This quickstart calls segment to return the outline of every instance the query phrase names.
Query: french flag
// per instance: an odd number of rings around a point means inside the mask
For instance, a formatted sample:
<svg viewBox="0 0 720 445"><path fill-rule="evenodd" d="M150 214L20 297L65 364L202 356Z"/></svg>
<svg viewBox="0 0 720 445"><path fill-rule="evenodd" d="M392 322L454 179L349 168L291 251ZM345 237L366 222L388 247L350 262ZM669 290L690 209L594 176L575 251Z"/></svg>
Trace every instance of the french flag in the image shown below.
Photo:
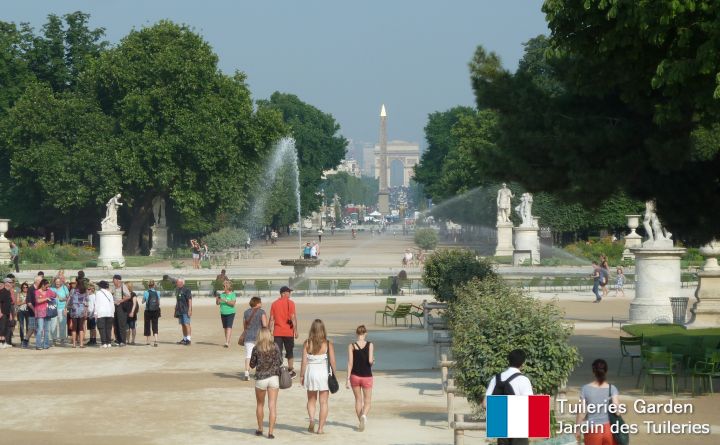
<svg viewBox="0 0 720 445"><path fill-rule="evenodd" d="M510 395L489 395L487 399L486 407L487 413L487 438L550 438L550 395L532 395L528 396Z"/></svg>

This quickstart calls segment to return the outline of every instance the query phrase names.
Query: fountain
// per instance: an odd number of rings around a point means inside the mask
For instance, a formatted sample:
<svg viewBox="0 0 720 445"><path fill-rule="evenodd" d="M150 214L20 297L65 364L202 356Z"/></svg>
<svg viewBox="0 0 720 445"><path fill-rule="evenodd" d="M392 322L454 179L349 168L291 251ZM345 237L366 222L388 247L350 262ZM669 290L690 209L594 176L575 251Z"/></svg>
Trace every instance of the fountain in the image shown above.
<svg viewBox="0 0 720 445"><path fill-rule="evenodd" d="M264 216L269 192L275 183L278 173L284 165L291 165L297 209L298 233L298 250L302 249L302 232L303 224L301 210L300 183L298 157L294 138L287 137L280 140L267 167L259 190L264 193L259 193L250 213L250 219L247 223L248 227L256 226ZM293 266L296 278L290 278L290 286L302 279L307 267L314 267L320 264L320 260L316 258L312 259L296 258L298 259L279 259L282 266Z"/></svg>

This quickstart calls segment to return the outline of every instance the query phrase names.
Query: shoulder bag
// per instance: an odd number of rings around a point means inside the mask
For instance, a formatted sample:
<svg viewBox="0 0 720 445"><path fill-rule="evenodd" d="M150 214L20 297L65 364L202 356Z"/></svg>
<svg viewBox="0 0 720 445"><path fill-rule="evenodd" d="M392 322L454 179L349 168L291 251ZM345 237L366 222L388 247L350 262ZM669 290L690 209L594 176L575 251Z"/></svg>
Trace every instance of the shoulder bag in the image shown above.
<svg viewBox="0 0 720 445"><path fill-rule="evenodd" d="M330 393L335 394L339 389L339 384L335 375L330 365L329 361L329 352L330 344L328 340L327 360L326 358L328 373L328 386Z"/></svg>
<svg viewBox="0 0 720 445"><path fill-rule="evenodd" d="M630 441L629 433L623 430L623 426L625 425L625 421L620 414L614 413L608 409L608 416L611 429L613 437L618 445L628 445ZM612 385L609 384L609 394L608 405L612 403Z"/></svg>
<svg viewBox="0 0 720 445"><path fill-rule="evenodd" d="M254 308L252 313L248 320L244 321L244 326L243 331L239 338L238 342L238 346L239 345L243 346L245 343L246 331L248 327L252 321L257 312L258 312L259 308Z"/></svg>
<svg viewBox="0 0 720 445"><path fill-rule="evenodd" d="M290 374L286 366L282 366L280 369L279 378L279 388L282 389L287 389L291 387L292 385L292 379Z"/></svg>

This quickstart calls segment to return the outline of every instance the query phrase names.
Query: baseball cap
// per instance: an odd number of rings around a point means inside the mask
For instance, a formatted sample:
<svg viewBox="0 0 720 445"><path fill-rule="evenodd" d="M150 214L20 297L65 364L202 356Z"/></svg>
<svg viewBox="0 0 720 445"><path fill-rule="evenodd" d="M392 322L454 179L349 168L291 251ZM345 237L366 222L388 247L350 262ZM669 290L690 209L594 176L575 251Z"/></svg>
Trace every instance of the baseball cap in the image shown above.
<svg viewBox="0 0 720 445"><path fill-rule="evenodd" d="M285 292L291 292L294 290L287 286L283 286L280 288L280 292L281 294Z"/></svg>

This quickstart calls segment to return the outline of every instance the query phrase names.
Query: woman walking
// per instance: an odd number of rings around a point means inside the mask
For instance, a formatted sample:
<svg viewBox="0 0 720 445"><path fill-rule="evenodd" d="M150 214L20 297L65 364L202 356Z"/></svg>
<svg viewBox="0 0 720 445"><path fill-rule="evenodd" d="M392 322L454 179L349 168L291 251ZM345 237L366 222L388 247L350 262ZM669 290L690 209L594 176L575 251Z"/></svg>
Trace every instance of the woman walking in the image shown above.
<svg viewBox="0 0 720 445"><path fill-rule="evenodd" d="M256 343L257 336L261 328L268 328L268 320L267 315L262 308L262 303L260 297L252 297L249 302L250 308L245 311L243 315L244 333L244 345L246 353L244 378L249 381L249 365L253 349Z"/></svg>
<svg viewBox="0 0 720 445"><path fill-rule="evenodd" d="M154 280L150 280L148 284L148 289L144 292L142 301L145 306L144 317L144 334L146 337L146 345L150 346L150 336L152 331L154 338L153 346L158 347L158 322L161 313L160 306L160 298L159 293L156 288L156 284Z"/></svg>
<svg viewBox="0 0 720 445"><path fill-rule="evenodd" d="M619 392L615 386L608 383L606 379L608 368L606 361L602 359L596 359L592 364L592 371L595 377L592 382L583 386L580 393L580 402L584 409L579 410L575 423L579 425L583 422L590 424L589 432L584 434L584 445L615 445L610 425L607 406L612 405L618 406L619 402L618 396ZM579 443L581 432L577 431L576 436Z"/></svg>
<svg viewBox="0 0 720 445"><path fill-rule="evenodd" d="M312 323L307 340L303 343L303 349L301 369L301 382L307 391L307 407L309 418L308 432L313 432L315 424L314 420L317 400L320 404L319 421L317 433L322 434L327 420L329 408L328 404L329 394L328 379L329 375L328 365L334 375L336 369L334 348L332 344L327 338L326 330L324 324L321 320L317 319Z"/></svg>
<svg viewBox="0 0 720 445"><path fill-rule="evenodd" d="M96 290L95 285L83 277L81 280L79 272L78 277L78 282L82 281L87 286L88 304L88 308L87 329L89 332L90 338L87 344L89 346L97 346L97 321L94 315L95 313Z"/></svg>
<svg viewBox="0 0 720 445"><path fill-rule="evenodd" d="M374 345L370 342L366 341L367 330L364 325L359 325L356 330L357 340L348 346L348 376L346 384L347 389L351 387L355 398L355 409L359 422L359 431L364 431L371 404L373 380L371 368L374 363Z"/></svg>
<svg viewBox="0 0 720 445"><path fill-rule="evenodd" d="M69 311L69 327L71 332L72 348L78 347L83 348L85 347L84 341L85 325L88 315L88 299L87 290L84 281L78 281L68 301Z"/></svg>
<svg viewBox="0 0 720 445"><path fill-rule="evenodd" d="M256 415L258 427L255 433L258 437L263 434L263 424L265 397L267 392L269 412L268 435L268 439L274 439L274 429L276 421L277 411L277 400L279 389L279 380L280 368L282 365L282 356L279 349L273 340L273 336L267 327L264 327L258 331L255 347L252 350L252 356L250 362L250 367L256 369L255 377Z"/></svg>
<svg viewBox="0 0 720 445"><path fill-rule="evenodd" d="M224 348L228 348L232 333L232 329L236 312L235 303L236 305L236 295L232 290L232 282L226 279L223 284L224 288L223 292L216 297L216 305L219 305L220 314L222 327L223 327L225 338Z"/></svg>

